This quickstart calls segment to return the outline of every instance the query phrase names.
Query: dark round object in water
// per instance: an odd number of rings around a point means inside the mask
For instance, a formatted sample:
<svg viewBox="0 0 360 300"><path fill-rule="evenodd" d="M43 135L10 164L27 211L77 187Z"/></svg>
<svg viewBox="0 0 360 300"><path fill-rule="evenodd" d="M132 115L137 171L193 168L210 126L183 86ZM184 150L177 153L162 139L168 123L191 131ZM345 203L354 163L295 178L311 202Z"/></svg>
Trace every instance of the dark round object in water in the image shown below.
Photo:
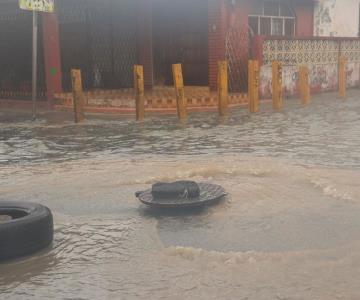
<svg viewBox="0 0 360 300"><path fill-rule="evenodd" d="M46 207L39 204L30 203L8 202L0 202L0 216L3 216L0 220L0 261L18 258L32 254L50 245L53 240L53 218L50 210Z"/></svg>
<svg viewBox="0 0 360 300"><path fill-rule="evenodd" d="M199 197L191 198L187 198L175 199L171 198L167 199L158 199L153 197L152 192L152 188L145 191L139 192L135 194L138 199L143 203L147 205L152 207L163 208L171 208L192 207L201 206L209 204L213 204L223 199L227 194L225 190L220 186L215 184L203 183L198 183L200 191Z"/></svg>
<svg viewBox="0 0 360 300"><path fill-rule="evenodd" d="M197 183L192 181L178 181L170 183L157 183L152 186L152 194L155 199L165 199L176 198L174 199L183 198L195 198L200 196L200 189Z"/></svg>

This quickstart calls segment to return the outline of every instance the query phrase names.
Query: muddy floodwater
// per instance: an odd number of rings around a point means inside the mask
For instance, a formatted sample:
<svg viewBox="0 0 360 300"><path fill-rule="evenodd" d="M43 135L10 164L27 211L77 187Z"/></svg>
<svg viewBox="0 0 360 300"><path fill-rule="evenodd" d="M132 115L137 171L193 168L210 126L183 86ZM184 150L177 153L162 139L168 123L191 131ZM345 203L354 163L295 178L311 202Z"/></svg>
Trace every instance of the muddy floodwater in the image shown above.
<svg viewBox="0 0 360 300"><path fill-rule="evenodd" d="M250 115L244 108L232 110L228 118L220 119L216 113L192 113L187 123L180 124L174 116L151 116L142 124L136 124L131 118L115 116L92 116L82 125L73 125L68 114L44 114L35 122L28 121L29 115L9 112L0 112L0 200L40 202L53 210L55 225L55 240L50 248L32 257L0 264L0 299L245 299L250 300L287 299L360 299L360 92L353 90L345 103L331 93L314 97L311 105L302 108L296 99L287 100L283 112L273 112L269 104L262 105L260 114ZM228 191L229 197L218 205L191 211L153 211L138 202L133 194L157 181L172 181L178 179L188 179L220 184Z"/></svg>

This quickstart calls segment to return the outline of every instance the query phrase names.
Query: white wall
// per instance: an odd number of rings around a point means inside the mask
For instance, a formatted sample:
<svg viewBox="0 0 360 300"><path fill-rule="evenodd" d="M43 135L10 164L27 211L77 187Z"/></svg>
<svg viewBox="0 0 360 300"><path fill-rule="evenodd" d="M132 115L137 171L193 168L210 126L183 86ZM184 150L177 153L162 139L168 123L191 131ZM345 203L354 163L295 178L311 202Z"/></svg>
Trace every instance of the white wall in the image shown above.
<svg viewBox="0 0 360 300"><path fill-rule="evenodd" d="M360 0L318 0L315 5L314 16L314 36L331 36L354 37L358 37L359 23L359 6Z"/></svg>

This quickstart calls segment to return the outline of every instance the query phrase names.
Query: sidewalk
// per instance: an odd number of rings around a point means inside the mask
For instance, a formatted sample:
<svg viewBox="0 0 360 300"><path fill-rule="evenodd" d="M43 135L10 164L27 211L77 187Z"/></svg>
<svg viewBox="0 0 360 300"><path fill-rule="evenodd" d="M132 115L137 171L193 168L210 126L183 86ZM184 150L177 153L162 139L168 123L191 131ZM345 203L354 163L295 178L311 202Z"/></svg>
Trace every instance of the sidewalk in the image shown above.
<svg viewBox="0 0 360 300"><path fill-rule="evenodd" d="M135 114L135 99L133 89L122 89L118 90L108 90L84 91L85 104L85 112L113 113L126 114ZM177 105L174 88L172 87L155 87L151 90L145 92L145 108L146 112L157 113L176 113ZM193 86L189 87L185 87L185 96L187 100L187 104L188 110L197 112L202 111L213 111L217 110L218 104L218 99L217 92L210 91L208 87L198 86ZM54 106L55 110L64 111L72 110L73 104L72 93L55 94L56 101ZM229 107L235 107L247 104L247 95L242 93L229 93Z"/></svg>

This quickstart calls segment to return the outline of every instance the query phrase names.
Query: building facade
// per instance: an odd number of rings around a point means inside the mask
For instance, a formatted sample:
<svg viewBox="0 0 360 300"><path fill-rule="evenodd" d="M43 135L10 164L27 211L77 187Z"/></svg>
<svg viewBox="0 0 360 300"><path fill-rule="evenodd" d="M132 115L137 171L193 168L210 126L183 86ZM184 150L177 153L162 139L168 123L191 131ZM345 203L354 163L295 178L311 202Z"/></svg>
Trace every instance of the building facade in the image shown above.
<svg viewBox="0 0 360 300"><path fill-rule="evenodd" d="M360 17L360 0L319 0L315 2L314 15L314 35L317 36L346 37L359 37Z"/></svg>
<svg viewBox="0 0 360 300"><path fill-rule="evenodd" d="M183 63L185 85L208 86L216 90L217 80L217 62L225 59L229 60L230 79L234 81L233 89L244 90L247 84L247 61L253 54L253 41L257 35L288 36L312 36L314 25L314 0L308 0L125 0L56 0L56 14L40 14L41 33L39 41L40 55L39 85L40 97L51 100L54 94L71 89L70 72L72 68L81 68L85 90L131 88L133 84L132 68L134 64L140 64L144 66L146 88L150 88L156 85L172 85L171 63ZM0 98L8 98L28 99L31 91L31 13L19 10L17 1L0 0Z"/></svg>

